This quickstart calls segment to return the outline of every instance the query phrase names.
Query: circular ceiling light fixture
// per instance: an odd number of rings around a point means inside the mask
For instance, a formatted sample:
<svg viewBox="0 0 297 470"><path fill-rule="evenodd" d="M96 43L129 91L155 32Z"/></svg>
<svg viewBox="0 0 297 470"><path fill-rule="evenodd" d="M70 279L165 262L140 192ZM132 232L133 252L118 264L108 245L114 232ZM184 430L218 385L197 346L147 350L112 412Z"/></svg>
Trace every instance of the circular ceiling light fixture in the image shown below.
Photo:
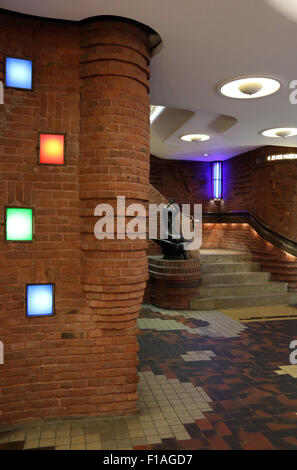
<svg viewBox="0 0 297 470"><path fill-rule="evenodd" d="M255 94L260 92L262 90L263 86L261 83L259 83L251 81L252 82L246 82L239 86L239 90L243 93L247 95L251 96Z"/></svg>
<svg viewBox="0 0 297 470"><path fill-rule="evenodd" d="M266 137L275 138L282 138L284 139L288 137L292 137L297 135L297 128L291 128L287 127L289 128L281 128L269 129L262 132L262 135Z"/></svg>
<svg viewBox="0 0 297 470"><path fill-rule="evenodd" d="M259 98L270 95L278 91L280 87L280 83L274 79L261 77L257 78L251 77L237 79L222 83L218 89L221 94L225 96L230 98L245 99L252 99Z"/></svg>
<svg viewBox="0 0 297 470"><path fill-rule="evenodd" d="M187 135L184 135L180 137L181 140L189 142L201 142L206 141L210 139L210 136L205 134L191 134Z"/></svg>

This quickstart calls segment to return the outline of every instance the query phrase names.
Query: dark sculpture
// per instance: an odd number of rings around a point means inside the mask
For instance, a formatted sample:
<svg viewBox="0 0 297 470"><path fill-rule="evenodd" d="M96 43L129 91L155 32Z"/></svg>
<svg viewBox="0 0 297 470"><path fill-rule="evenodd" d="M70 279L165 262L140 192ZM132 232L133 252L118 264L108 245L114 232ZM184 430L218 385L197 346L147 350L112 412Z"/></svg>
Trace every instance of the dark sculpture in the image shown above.
<svg viewBox="0 0 297 470"><path fill-rule="evenodd" d="M164 239L154 239L153 241L159 245L162 249L162 252L164 256L164 259L173 260L187 259L187 253L184 247L184 243L189 242L181 236L177 238L173 234L173 217L172 210L169 210L170 207L175 204L174 199L170 199L168 204L164 207L163 212L163 218L167 225Z"/></svg>

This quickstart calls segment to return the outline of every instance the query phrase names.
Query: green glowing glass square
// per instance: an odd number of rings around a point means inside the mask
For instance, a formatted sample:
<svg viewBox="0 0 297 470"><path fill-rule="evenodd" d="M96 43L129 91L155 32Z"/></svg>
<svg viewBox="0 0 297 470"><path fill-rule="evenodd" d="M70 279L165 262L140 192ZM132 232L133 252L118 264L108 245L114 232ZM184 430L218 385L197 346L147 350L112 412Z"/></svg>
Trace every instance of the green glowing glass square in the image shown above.
<svg viewBox="0 0 297 470"><path fill-rule="evenodd" d="M33 209L29 208L6 208L6 241L21 241L26 242L33 241Z"/></svg>

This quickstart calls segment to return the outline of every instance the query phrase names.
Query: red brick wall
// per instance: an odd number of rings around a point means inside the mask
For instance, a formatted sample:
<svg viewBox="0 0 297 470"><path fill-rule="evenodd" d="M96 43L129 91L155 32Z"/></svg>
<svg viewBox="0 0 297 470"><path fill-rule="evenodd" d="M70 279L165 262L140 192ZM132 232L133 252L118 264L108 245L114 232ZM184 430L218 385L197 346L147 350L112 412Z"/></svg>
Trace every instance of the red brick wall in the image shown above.
<svg viewBox="0 0 297 470"><path fill-rule="evenodd" d="M257 165L256 160L261 157L273 154L291 152L295 153L296 149L292 148L266 147L239 156L229 160L224 163L224 201L221 211L228 211L245 210L254 212L257 216L261 218L266 224L277 232L297 241L297 226L296 222L297 212L297 161L277 162L268 162Z"/></svg>
<svg viewBox="0 0 297 470"><path fill-rule="evenodd" d="M203 208L204 212L213 211L215 206L211 200L211 182L210 178L211 172L211 167L210 163L200 162L190 162L174 160L166 160L151 156L150 183L168 200L173 197L177 204L189 203L192 204L199 203L203 204Z"/></svg>
<svg viewBox="0 0 297 470"><path fill-rule="evenodd" d="M220 206L220 212L239 211L252 211L274 230L292 239L297 241L297 165L297 161L274 162L257 165L256 160L260 157L278 153L291 152L295 153L296 149L290 148L268 146L238 156L223 162L223 200ZM204 162L168 161L151 156L151 183L167 198L174 198L178 204L187 203L199 203L203 205L203 212L214 212L218 211L218 206L211 201L211 164Z"/></svg>
<svg viewBox="0 0 297 470"><path fill-rule="evenodd" d="M99 39L100 31L88 32L85 25L81 32L79 25L20 17L0 13L0 75L3 69L3 54L34 59L34 92L5 89L5 104L0 106L0 193L3 219L5 205L28 206L35 208L36 236L34 243L4 243L3 225L1 225L0 260L0 337L5 349L4 365L0 365L0 424L6 424L51 418L135 411L137 372L136 318L143 294L146 276L145 244L126 242L104 246L91 234L96 220L92 216L95 205L102 200L113 199L118 192L134 200L148 200L149 105L147 83L148 55L146 37L141 30L122 23L119 32L113 24L112 40L118 43L133 44L135 51L118 47L108 49L109 58L128 52L137 65L134 69L119 61L84 64L84 60L93 60L98 51L88 43L94 35ZM25 283L56 283L56 317L25 318L24 298ZM67 133L67 167L37 166L37 145L38 131ZM144 84L128 78L130 73L138 78L142 74ZM87 78L101 72L114 77ZM119 69L128 77L118 80Z"/></svg>

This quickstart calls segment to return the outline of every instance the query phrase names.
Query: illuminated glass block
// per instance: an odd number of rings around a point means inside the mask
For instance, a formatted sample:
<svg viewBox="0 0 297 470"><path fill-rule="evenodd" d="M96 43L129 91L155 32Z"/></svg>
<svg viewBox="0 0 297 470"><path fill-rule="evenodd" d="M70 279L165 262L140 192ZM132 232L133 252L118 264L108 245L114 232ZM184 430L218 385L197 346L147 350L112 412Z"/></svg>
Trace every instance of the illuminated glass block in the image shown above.
<svg viewBox="0 0 297 470"><path fill-rule="evenodd" d="M12 57L5 57L5 86L22 89L32 90L33 86L32 81L32 60L14 58Z"/></svg>
<svg viewBox="0 0 297 470"><path fill-rule="evenodd" d="M30 317L35 316L45 316L54 315L54 284L30 284L26 286L26 315Z"/></svg>
<svg viewBox="0 0 297 470"><path fill-rule="evenodd" d="M213 162L212 165L212 195L213 199L217 200L221 200L222 198L222 162Z"/></svg>
<svg viewBox="0 0 297 470"><path fill-rule="evenodd" d="M39 134L39 164L60 165L65 165L65 153L64 149L65 145L65 135L61 134Z"/></svg>
<svg viewBox="0 0 297 470"><path fill-rule="evenodd" d="M5 226L6 241L19 241L26 242L33 241L33 208L6 208L6 228Z"/></svg>

